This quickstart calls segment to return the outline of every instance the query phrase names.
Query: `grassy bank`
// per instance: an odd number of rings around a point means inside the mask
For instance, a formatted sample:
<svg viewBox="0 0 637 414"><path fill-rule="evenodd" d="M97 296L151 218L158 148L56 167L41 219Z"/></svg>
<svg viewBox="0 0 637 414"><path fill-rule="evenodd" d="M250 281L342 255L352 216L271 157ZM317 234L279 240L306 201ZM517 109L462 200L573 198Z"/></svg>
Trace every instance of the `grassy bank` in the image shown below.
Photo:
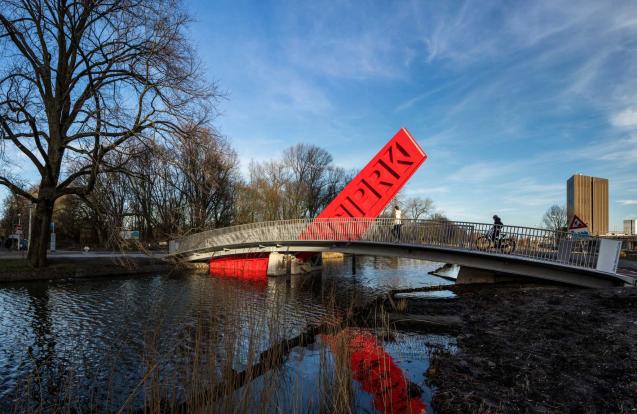
<svg viewBox="0 0 637 414"><path fill-rule="evenodd" d="M171 270L175 265L159 259L140 257L134 258L123 256L121 257L111 257L103 258L95 257L81 258L51 258L48 267L36 269L32 267L26 259L6 258L0 259L0 282L8 282L31 281L58 279L115 276L142 274Z"/></svg>

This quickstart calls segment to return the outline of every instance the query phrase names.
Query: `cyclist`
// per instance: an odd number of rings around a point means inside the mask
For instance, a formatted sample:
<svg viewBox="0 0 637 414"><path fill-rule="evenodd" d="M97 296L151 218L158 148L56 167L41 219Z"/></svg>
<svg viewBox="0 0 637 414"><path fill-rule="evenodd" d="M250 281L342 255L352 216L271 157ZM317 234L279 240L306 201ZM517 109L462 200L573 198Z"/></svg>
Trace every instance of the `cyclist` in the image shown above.
<svg viewBox="0 0 637 414"><path fill-rule="evenodd" d="M498 215L494 215L493 218L494 222L491 233L491 237L493 242L495 243L498 238L499 238L501 229L504 226L503 223Z"/></svg>

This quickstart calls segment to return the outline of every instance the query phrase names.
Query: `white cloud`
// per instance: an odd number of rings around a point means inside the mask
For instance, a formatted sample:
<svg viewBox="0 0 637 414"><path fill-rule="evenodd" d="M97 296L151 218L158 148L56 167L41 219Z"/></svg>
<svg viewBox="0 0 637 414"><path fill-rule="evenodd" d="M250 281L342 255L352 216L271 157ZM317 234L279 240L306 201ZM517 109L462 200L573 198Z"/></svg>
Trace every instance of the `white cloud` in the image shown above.
<svg viewBox="0 0 637 414"><path fill-rule="evenodd" d="M401 7L376 7L372 4L363 7L357 2L345 2L318 1L301 3L288 7L283 15L284 35L280 40L282 51L292 65L322 76L353 79L390 78L402 77L404 70L414 59L414 51L404 42L415 37L403 30L405 19L401 12Z"/></svg>
<svg viewBox="0 0 637 414"><path fill-rule="evenodd" d="M310 82L291 71L284 69L264 66L261 79L261 84L264 103L267 105L268 109L280 112L294 112L298 111L308 113L323 113L329 111L332 107L331 102L323 90Z"/></svg>
<svg viewBox="0 0 637 414"><path fill-rule="evenodd" d="M498 185L503 194L502 198L505 203L518 206L527 206L547 207L554 204L562 205L565 201L565 183L538 183L534 178L523 178L515 181L508 182Z"/></svg>
<svg viewBox="0 0 637 414"><path fill-rule="evenodd" d="M562 113L569 115L586 110L599 111L603 117L610 118L629 104L634 105L633 97L637 96L637 78L633 75L637 69L637 56L629 39L637 37L637 3L631 2L612 4L595 1L581 1L576 8L567 0L550 0L486 5L482 2L467 0L461 8L438 2L432 4L413 1L413 18L418 21L425 48L423 60L449 68L448 73L459 73L464 80L476 78L474 85L463 83L447 88L444 95L455 97L447 103L447 112L440 117L446 124L466 124L485 107L492 107L492 117L478 121L499 133L490 135L495 139L506 140L527 138L529 118L545 113L552 117ZM400 112L418 104L427 105L431 112L430 92L422 92L400 102L394 110ZM625 113L616 120L622 124L637 126L632 114Z"/></svg>
<svg viewBox="0 0 637 414"><path fill-rule="evenodd" d="M619 203L623 205L637 205L637 200L629 199L625 200L618 200L618 204Z"/></svg>
<svg viewBox="0 0 637 414"><path fill-rule="evenodd" d="M450 180L457 181L463 183L483 183L496 177L500 174L500 170L497 165L484 162L480 162L464 166L450 176Z"/></svg>
<svg viewBox="0 0 637 414"><path fill-rule="evenodd" d="M34 182L38 176L38 171L30 158L12 144L7 143L4 147L0 149L0 174L7 176L22 183L29 184ZM39 153L33 151L36 155L38 159L42 159Z"/></svg>
<svg viewBox="0 0 637 414"><path fill-rule="evenodd" d="M462 183L474 184L489 183L498 183L514 174L526 171L527 167L535 161L533 160L524 160L498 161L488 162L479 162L468 164L458 170L449 176L449 179L455 181Z"/></svg>
<svg viewBox="0 0 637 414"><path fill-rule="evenodd" d="M446 186L439 186L431 187L423 186L425 187L413 188L405 188L405 194L409 196L429 196L432 194L445 194L450 192L450 188Z"/></svg>
<svg viewBox="0 0 637 414"><path fill-rule="evenodd" d="M637 106L633 106L635 107L628 108L616 114L612 117L611 122L614 126L621 127L637 127Z"/></svg>
<svg viewBox="0 0 637 414"><path fill-rule="evenodd" d="M426 47L428 60L440 59L462 64L470 64L540 46L542 52L548 49L562 52L562 58L566 58L564 51L584 48L589 56L594 55L591 42L606 42L609 36L621 37L627 32L635 32L637 28L634 24L637 10L634 3L610 4L592 0L579 2L577 7L573 7L572 2L565 0L549 0L530 2L518 2L514 5L481 2L468 0L459 9L436 2L430 7L428 3L418 2L413 8L413 13L420 24Z"/></svg>
<svg viewBox="0 0 637 414"><path fill-rule="evenodd" d="M612 167L627 166L632 168L637 166L637 135L621 138L612 137L601 141L588 144L588 145L570 150L565 150L555 153L557 160L587 160L599 162L600 160L610 162Z"/></svg>
<svg viewBox="0 0 637 414"><path fill-rule="evenodd" d="M359 79L398 77L402 71L403 62L395 60L393 56L396 52L388 41L371 33L367 33L356 37L330 38L319 37L308 39L295 39L289 42L287 52L291 62L298 66L306 68L313 72L328 76Z"/></svg>

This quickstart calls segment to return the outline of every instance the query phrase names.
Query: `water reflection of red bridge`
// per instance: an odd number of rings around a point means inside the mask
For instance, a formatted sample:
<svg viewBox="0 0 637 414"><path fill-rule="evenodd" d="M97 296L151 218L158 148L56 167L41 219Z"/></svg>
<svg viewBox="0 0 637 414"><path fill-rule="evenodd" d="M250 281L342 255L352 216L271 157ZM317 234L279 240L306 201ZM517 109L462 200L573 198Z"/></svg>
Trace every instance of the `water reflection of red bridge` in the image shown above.
<svg viewBox="0 0 637 414"><path fill-rule="evenodd" d="M419 387L408 380L403 371L383 348L380 342L371 332L358 329L346 329L335 335L323 335L323 340L328 344L334 353L343 352L349 356L349 364L353 378L361 384L363 390L373 396L373 405L380 413L405 414L417 414L426 412L426 406L421 398L421 391ZM343 344L347 349L341 349Z"/></svg>

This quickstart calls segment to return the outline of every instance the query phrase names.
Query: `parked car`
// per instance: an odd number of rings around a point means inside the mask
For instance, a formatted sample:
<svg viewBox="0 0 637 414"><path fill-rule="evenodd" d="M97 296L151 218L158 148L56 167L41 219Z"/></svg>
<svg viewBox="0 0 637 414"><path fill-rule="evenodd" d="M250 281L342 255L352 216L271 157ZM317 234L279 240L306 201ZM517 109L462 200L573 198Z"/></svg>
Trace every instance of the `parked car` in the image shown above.
<svg viewBox="0 0 637 414"><path fill-rule="evenodd" d="M25 238L21 238L17 235L9 235L5 241L5 247L9 249L14 250L18 248L18 242L19 244L19 250L27 250L28 246L28 242Z"/></svg>

